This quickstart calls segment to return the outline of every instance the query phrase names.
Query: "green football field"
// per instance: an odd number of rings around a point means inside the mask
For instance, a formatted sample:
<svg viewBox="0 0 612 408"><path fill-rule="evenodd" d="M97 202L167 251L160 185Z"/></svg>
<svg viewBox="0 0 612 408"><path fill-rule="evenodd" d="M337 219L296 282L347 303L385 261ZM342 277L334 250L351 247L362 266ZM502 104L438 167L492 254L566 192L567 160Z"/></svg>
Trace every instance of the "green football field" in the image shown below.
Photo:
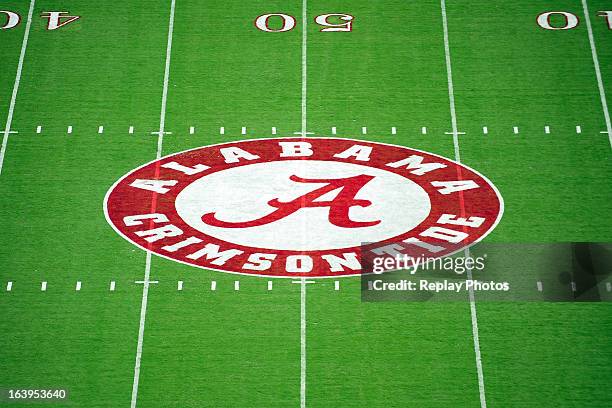
<svg viewBox="0 0 612 408"><path fill-rule="evenodd" d="M405 146L448 158L478 171L494 184L504 201L504 216L484 241L493 244L612 243L612 127L606 101L612 102L612 29L612 2L600 0L434 1L189 1L179 0L104 2L77 0L1 0L0 9L21 16L16 27L0 30L0 128L3 140L0 173L0 406L41 406L40 401L8 399L10 390L64 389L69 396L44 405L60 407L612 407L612 311L609 275L599 283L607 302L479 301L478 295L451 302L362 302L360 277L304 280L239 275L198 268L147 252L119 236L104 216L105 196L115 182L134 169L167 155L204 146L258 138L335 137ZM314 17L337 13L353 15L351 32L322 32ZM49 31L48 11L64 11L81 18ZM265 13L292 16L296 27L285 32L281 16L271 16L265 32L253 22ZM538 15L552 11L549 29L542 27ZM517 276L522 272L521 253L514 253ZM9 23L11 13L0 13L0 24ZM332 16L329 23L337 26L345 21ZM535 278L528 282L537 293Z"/></svg>

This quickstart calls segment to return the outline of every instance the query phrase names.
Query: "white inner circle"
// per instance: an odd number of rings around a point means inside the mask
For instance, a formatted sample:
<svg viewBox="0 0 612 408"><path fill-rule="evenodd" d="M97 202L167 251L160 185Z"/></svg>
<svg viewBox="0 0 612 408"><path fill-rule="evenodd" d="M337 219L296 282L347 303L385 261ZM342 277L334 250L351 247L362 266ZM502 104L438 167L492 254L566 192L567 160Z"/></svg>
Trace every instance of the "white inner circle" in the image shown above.
<svg viewBox="0 0 612 408"><path fill-rule="evenodd" d="M427 192L414 182L394 173L367 166L341 162L306 160L289 160L247 165L213 173L196 180L177 195L176 208L179 216L191 227L203 233L234 244L267 249L304 251L336 249L357 246L365 242L377 242L405 233L420 224L430 213L431 205ZM201 220L204 214L214 212L217 219L228 222L245 222L262 218L278 209L267 204L270 200L277 199L281 202L288 202L327 185L326 183L307 183L291 181L291 175L311 179L337 179L362 175L375 176L356 194L355 199L369 200L372 204L366 207L352 206L349 211L349 220L363 222L380 220L379 225L351 228L334 225L329 220L329 206L315 207L304 207L285 217L265 225L242 228L225 228L208 225ZM338 194L339 188L316 199L315 201L332 201Z"/></svg>

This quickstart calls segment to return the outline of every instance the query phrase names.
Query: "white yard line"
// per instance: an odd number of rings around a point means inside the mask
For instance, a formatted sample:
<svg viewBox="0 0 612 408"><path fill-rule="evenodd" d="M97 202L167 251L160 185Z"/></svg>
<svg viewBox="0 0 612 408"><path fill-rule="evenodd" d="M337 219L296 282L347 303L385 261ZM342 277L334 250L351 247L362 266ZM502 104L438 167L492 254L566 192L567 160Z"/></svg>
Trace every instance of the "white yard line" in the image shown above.
<svg viewBox="0 0 612 408"><path fill-rule="evenodd" d="M305 278L303 278L300 287L300 334L301 366L300 389L300 408L306 408L306 286Z"/></svg>
<svg viewBox="0 0 612 408"><path fill-rule="evenodd" d="M451 58L449 40L448 27L445 0L441 0L441 5L443 26L447 76L449 100L451 116L455 157L456 162L461 162L457 122L454 93ZM486 401L484 379L480 349L478 323L474 290L470 286L469 295L473 340L479 388L480 400L481 408L486 408ZM468 268L467 273L468 280L472 280L472 272ZM464 251L466 258L470 257L469 248Z"/></svg>
<svg viewBox="0 0 612 408"><path fill-rule="evenodd" d="M307 0L303 0L302 7L302 84L301 107L301 132L303 137L306 137L307 127L307 22Z"/></svg>
<svg viewBox="0 0 612 408"><path fill-rule="evenodd" d="M306 408L306 394L307 390L306 379L307 378L306 341L306 278L302 278L300 286L300 408ZM301 102L301 133L302 137L307 137L307 26L308 22L307 9L307 0L303 0L302 5L302 79Z"/></svg>
<svg viewBox="0 0 612 408"><path fill-rule="evenodd" d="M145 324L150 280L151 260L151 252L148 251L146 257L140 318L137 348L134 371L134 376L131 403L131 408L135 408L137 404L137 400L142 353ZM164 77L161 106L160 119L156 157L159 160L161 156L163 147L163 137L165 133L166 110L170 69L170 65L172 44L174 21L175 0L171 0L171 4L166 51Z"/></svg>
<svg viewBox="0 0 612 408"><path fill-rule="evenodd" d="M23 65L25 57L29 36L32 20L33 12L35 5L35 0L31 0L29 8L26 26L22 43L18 65L11 98L9 108L7 119L3 135L2 145L0 149L0 175L3 168L4 159L7 147L12 124L14 111L22 73Z"/></svg>
<svg viewBox="0 0 612 408"><path fill-rule="evenodd" d="M608 108L607 101L600 68L598 56L591 24L588 6L586 0L582 0L583 9L587 28L591 51L594 66L600 95L601 103L606 124L607 131L611 147L612 147L612 124Z"/></svg>

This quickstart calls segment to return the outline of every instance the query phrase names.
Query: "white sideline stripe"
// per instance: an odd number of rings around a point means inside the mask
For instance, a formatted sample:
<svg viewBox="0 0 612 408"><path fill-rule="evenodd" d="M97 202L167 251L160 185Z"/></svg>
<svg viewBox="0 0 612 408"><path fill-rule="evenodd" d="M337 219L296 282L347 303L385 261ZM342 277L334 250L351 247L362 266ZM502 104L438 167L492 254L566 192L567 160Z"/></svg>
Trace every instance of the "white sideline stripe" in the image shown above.
<svg viewBox="0 0 612 408"><path fill-rule="evenodd" d="M542 282L540 281L538 281L537 284L537 290L540 292L542 292L543 288Z"/></svg>
<svg viewBox="0 0 612 408"><path fill-rule="evenodd" d="M76 291L80 291L81 289L81 281L77 281L76 284L75 289Z"/></svg>
<svg viewBox="0 0 612 408"><path fill-rule="evenodd" d="M550 134L550 128L549 126L545 126L545 127L544 129L546 134Z"/></svg>
<svg viewBox="0 0 612 408"><path fill-rule="evenodd" d="M38 134L42 133L42 126L38 125L40 126L37 126L36 131L37 135Z"/></svg>
<svg viewBox="0 0 612 408"><path fill-rule="evenodd" d="M246 127L242 127L241 129L241 133L242 135L246 135L247 131L247 128Z"/></svg>
<svg viewBox="0 0 612 408"><path fill-rule="evenodd" d="M516 126L514 126L513 129L513 133L515 134L519 134L519 128Z"/></svg>
<svg viewBox="0 0 612 408"><path fill-rule="evenodd" d="M582 129L580 125L577 125L576 128L576 132L577 134L581 134L582 133Z"/></svg>
<svg viewBox="0 0 612 408"><path fill-rule="evenodd" d="M367 127L362 127L362 134L365 135L367 134Z"/></svg>
<svg viewBox="0 0 612 408"><path fill-rule="evenodd" d="M605 91L601 74L598 56L591 24L588 6L586 0L582 0L583 9L587 28L593 62L597 79L601 102L603 112L609 137L609 141L612 149L612 124L609 113Z"/></svg>
<svg viewBox="0 0 612 408"><path fill-rule="evenodd" d="M115 281L111 281L109 286L109 290L111 291L115 291L115 287L116 287Z"/></svg>
<svg viewBox="0 0 612 408"><path fill-rule="evenodd" d="M332 127L331 129L331 133L334 135L338 134L337 133L337 129L336 127Z"/></svg>
<svg viewBox="0 0 612 408"><path fill-rule="evenodd" d="M392 127L391 130L392 135L396 135L397 133L397 129L396 127Z"/></svg>
<svg viewBox="0 0 612 408"><path fill-rule="evenodd" d="M9 291L9 293L12 289L13 283L14 282L10 281L8 283L7 281L6 290L7 291Z"/></svg>
<svg viewBox="0 0 612 408"><path fill-rule="evenodd" d="M135 408L137 404L137 400L142 353L148 296L151 262L151 252L147 250L142 299L137 348L134 370L134 376L131 403L131 408ZM175 5L175 0L171 0L167 42L165 61L164 75L162 97L161 103L160 120L156 157L157 161L161 158L165 126L168 89L173 33Z"/></svg>
<svg viewBox="0 0 612 408"><path fill-rule="evenodd" d="M428 134L427 133L427 129L426 127L422 127L421 129L421 133L424 135Z"/></svg>
<svg viewBox="0 0 612 408"><path fill-rule="evenodd" d="M445 0L441 0L441 8L443 24L444 41L447 76L450 109L455 153L455 160L460 163L461 161L460 156L458 132L454 93L449 37ZM486 401L484 379L480 349L479 338L477 314L475 301L474 290L470 286L469 295L470 309L473 339L478 381L481 408L486 408ZM472 280L472 271L468 267L467 274L468 280ZM469 248L464 250L466 258L470 257Z"/></svg>
<svg viewBox="0 0 612 408"><path fill-rule="evenodd" d="M0 148L0 175L3 168L4 159L8 143L9 136L12 124L15 106L22 73L24 60L28 42L32 19L33 12L35 5L35 0L31 0L28 13L27 21L21 48L18 65L13 88L9 108L7 119L5 126L2 144Z"/></svg>
<svg viewBox="0 0 612 408"><path fill-rule="evenodd" d="M272 127L271 131L272 135L276 135L277 133L277 129L276 127Z"/></svg>
<svg viewBox="0 0 612 408"><path fill-rule="evenodd" d="M223 135L225 134L225 129L224 127L220 127L219 132L222 136Z"/></svg>
<svg viewBox="0 0 612 408"><path fill-rule="evenodd" d="M183 289L183 281L178 281L177 285L177 289L178 291L182 291Z"/></svg>
<svg viewBox="0 0 612 408"><path fill-rule="evenodd" d="M195 127L193 126L192 125L189 129L189 132L192 136L195 132Z"/></svg>
<svg viewBox="0 0 612 408"><path fill-rule="evenodd" d="M340 290L340 281L336 281L335 280L334 285L336 291Z"/></svg>
<svg viewBox="0 0 612 408"><path fill-rule="evenodd" d="M211 291L215 291L216 289L216 281L211 281Z"/></svg>
<svg viewBox="0 0 612 408"><path fill-rule="evenodd" d="M267 284L267 290L269 291L273 290L273 281L268 281Z"/></svg>
<svg viewBox="0 0 612 408"><path fill-rule="evenodd" d="M129 135L130 134L133 134L134 132L134 126L130 126L128 130Z"/></svg>
<svg viewBox="0 0 612 408"><path fill-rule="evenodd" d="M68 126L67 131L68 134L72 134L73 132L73 126Z"/></svg>
<svg viewBox="0 0 612 408"><path fill-rule="evenodd" d="M488 133L488 128L489 127L485 126L482 128L483 134L487 135Z"/></svg>
<svg viewBox="0 0 612 408"><path fill-rule="evenodd" d="M240 281L234 281L234 289L235 291L239 291L240 289Z"/></svg>
<svg viewBox="0 0 612 408"><path fill-rule="evenodd" d="M42 283L41 281L41 291L46 291L47 289L47 281L43 281Z"/></svg>
<svg viewBox="0 0 612 408"><path fill-rule="evenodd" d="M98 134L102 134L104 131L104 126L99 126L98 129Z"/></svg>

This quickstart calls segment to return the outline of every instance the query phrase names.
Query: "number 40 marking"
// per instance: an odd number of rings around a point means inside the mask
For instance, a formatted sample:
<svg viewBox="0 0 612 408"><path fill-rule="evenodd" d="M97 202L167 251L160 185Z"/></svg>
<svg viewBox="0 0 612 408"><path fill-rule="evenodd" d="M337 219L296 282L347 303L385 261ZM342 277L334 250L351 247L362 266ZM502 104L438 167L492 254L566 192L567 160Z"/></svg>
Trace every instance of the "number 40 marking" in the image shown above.
<svg viewBox="0 0 612 408"><path fill-rule="evenodd" d="M270 13L268 14L260 15L255 20L255 26L260 30L266 32L273 32L275 33L291 31L296 26L296 20L293 16L281 13ZM319 32L351 32L354 16L348 14L338 13L331 13L329 14L325 14L315 17L315 23L323 27ZM277 16L282 21L282 25L278 28L271 28L269 24L270 19ZM341 22L333 23L334 20L338 20Z"/></svg>

